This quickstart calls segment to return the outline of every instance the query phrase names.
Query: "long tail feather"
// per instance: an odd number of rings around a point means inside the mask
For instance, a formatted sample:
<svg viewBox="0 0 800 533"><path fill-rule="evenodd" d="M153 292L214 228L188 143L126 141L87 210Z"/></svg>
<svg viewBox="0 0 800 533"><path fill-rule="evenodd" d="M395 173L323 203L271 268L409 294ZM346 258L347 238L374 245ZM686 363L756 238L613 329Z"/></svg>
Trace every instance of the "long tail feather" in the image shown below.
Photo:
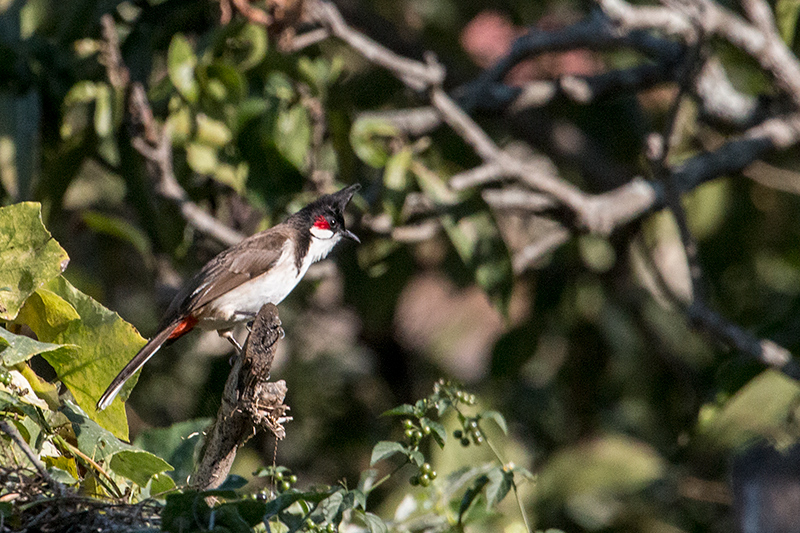
<svg viewBox="0 0 800 533"><path fill-rule="evenodd" d="M135 374L160 348L167 340L176 338L182 334L188 332L191 328L185 329L177 335L173 335L183 325L185 321L178 321L171 324L162 330L150 340L147 343L127 364L114 379L100 398L97 404L97 410L105 410L111 403L127 380Z"/></svg>

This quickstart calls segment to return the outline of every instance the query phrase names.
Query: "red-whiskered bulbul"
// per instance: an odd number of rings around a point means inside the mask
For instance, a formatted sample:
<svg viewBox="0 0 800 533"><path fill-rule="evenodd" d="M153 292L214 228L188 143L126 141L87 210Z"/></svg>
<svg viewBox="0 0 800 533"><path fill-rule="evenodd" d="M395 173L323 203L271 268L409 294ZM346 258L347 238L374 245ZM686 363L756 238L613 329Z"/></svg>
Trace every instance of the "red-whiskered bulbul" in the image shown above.
<svg viewBox="0 0 800 533"><path fill-rule="evenodd" d="M192 330L195 326L208 330L216 330L240 349L230 331L236 324L253 320L262 306L267 303L278 304L291 292L312 264L327 256L338 242L344 237L360 242L357 236L345 228L343 216L344 209L360 185L356 184L329 195L322 196L276 226L247 238L213 258L178 292L166 312L157 333L134 357L113 380L97 403L98 410L103 410L112 402L125 382L147 362L164 343L173 341Z"/></svg>

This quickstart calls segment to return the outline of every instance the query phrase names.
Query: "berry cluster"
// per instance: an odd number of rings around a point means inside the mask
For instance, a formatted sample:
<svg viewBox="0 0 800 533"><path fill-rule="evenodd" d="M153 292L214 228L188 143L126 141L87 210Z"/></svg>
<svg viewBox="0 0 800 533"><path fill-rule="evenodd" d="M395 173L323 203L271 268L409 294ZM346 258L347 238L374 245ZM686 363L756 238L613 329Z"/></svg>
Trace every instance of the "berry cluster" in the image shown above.
<svg viewBox="0 0 800 533"><path fill-rule="evenodd" d="M478 446L484 442L484 437L478 423L478 417L473 418L468 418L463 421L463 430L454 430L453 435L456 439L459 439L462 446L467 447L469 446L471 442Z"/></svg>
<svg viewBox="0 0 800 533"><path fill-rule="evenodd" d="M6 368L0 367L0 384L6 385L6 386L10 385L12 381L12 377L10 373Z"/></svg>
<svg viewBox="0 0 800 533"><path fill-rule="evenodd" d="M418 446L423 437L430 435L431 429L429 425L423 424L417 425L412 419L406 419L403 421L404 435L412 446Z"/></svg>
<svg viewBox="0 0 800 533"><path fill-rule="evenodd" d="M412 486L417 486L428 487L433 480L437 478L437 473L430 464L426 462L427 463L422 464L417 474L411 477L409 481Z"/></svg>
<svg viewBox="0 0 800 533"><path fill-rule="evenodd" d="M297 475L291 474L289 470L284 471L280 471L275 472L272 476L278 492L283 492L288 491L291 487L297 483Z"/></svg>
<svg viewBox="0 0 800 533"><path fill-rule="evenodd" d="M338 530L335 525L331 523L324 524L324 523L317 524L311 518L307 518L303 524L303 529L311 533L334 533Z"/></svg>

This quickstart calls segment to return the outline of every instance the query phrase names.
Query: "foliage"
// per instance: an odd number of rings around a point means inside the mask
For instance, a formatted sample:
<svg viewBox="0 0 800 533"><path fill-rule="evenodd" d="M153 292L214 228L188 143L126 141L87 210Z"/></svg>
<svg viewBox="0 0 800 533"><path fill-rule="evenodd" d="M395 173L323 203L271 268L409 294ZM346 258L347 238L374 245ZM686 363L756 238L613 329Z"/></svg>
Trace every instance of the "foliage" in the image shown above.
<svg viewBox="0 0 800 533"><path fill-rule="evenodd" d="M548 37L549 30L597 15L585 4L505 2L502 13L451 0L341 3L347 20L404 56L432 49L447 68L444 88L461 109L502 151L536 170L527 186L503 174L486 188L452 185L492 169L456 129L403 129L394 112L414 111L430 121L432 88L417 90L332 37L295 51L287 44L306 27L276 13L267 27L238 14L221 24L218 3L152 0L113 2L0 2L0 419L10 421L56 481L96 502L157 502L164 530L250 530L266 522L273 531L325 530L345 524L366 531L443 529L489 531L556 526L571 531L652 530L723 531L732 529L730 459L758 441L789 449L799 442L797 381L746 358L725 339L697 332L698 316L689 313L693 289L682 231L691 232L703 276L694 292L738 330L774 340L795 354L800 348L797 151L772 149L743 171L734 164L744 151L732 150L714 179L682 191L685 228L668 211L647 211L609 234L585 227L580 216L538 189L537 175L555 175L567 191L595 199L633 182L665 190L646 153L652 130L672 132L665 165L683 177L732 140L757 137L765 113L784 113L789 99L777 78L735 44L713 35L696 55L718 61L739 100L757 110L744 127L724 120L676 73L697 70L658 55L693 56L672 34L652 46L655 30L629 46L551 48L530 58L509 51L516 36ZM187 278L224 246L190 216L194 207L219 226L248 234L274 224L318 195L355 181L364 185L347 222L364 244L338 250L335 268L314 273L280 306L288 345L275 372L288 382L293 420L281 445L255 437L233 470L251 483L204 493L185 489L205 427L217 408L228 355L211 337L198 335L163 349L103 413L93 406L106 384L145 341L132 324L151 334L179 281ZM0 473L7 479L32 479L31 466L3 433ZM776 30L795 53L798 2L775 2ZM623 85L582 100L585 90L656 65L639 89ZM160 133L168 140L171 184L142 147L157 148ZM134 84L142 84L151 124L130 110ZM13 490L1 485L2 519L18 519L20 506L3 505ZM482 84L509 57L519 58L493 84ZM117 48L104 33L103 15L111 15ZM468 394L441 375L461 378L478 396ZM672 106L678 84L691 93ZM271 482L274 499L259 492ZM138 414L128 421L124 402Z"/></svg>

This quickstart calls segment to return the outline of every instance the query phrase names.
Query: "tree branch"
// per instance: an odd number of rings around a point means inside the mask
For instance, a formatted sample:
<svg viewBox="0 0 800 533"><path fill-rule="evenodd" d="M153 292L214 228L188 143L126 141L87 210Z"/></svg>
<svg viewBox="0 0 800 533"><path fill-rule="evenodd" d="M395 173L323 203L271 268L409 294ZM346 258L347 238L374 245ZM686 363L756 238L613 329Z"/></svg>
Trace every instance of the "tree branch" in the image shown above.
<svg viewBox="0 0 800 533"><path fill-rule="evenodd" d="M272 304L265 304L258 313L246 341L242 352L236 359L226 382L221 405L214 423L208 434L201 461L190 482L193 487L203 490L218 487L227 476L235 458L237 450L260 429L270 431L279 441L285 437L285 430L282 424L292 419L285 416L289 408L283 403L287 390L285 381L272 382L268 381L277 343L284 335L276 306Z"/></svg>

